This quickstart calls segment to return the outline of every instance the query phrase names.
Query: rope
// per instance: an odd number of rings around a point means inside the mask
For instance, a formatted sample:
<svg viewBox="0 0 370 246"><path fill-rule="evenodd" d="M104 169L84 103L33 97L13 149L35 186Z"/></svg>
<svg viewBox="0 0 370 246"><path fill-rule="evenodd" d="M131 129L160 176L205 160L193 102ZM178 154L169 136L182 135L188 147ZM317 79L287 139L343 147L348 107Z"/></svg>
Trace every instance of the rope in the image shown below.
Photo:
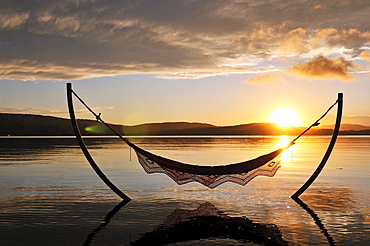
<svg viewBox="0 0 370 246"><path fill-rule="evenodd" d="M291 141L294 142L298 139L313 127L320 125L319 121L326 116L331 109L338 103L338 100L336 100L334 104L330 106L326 112L318 119L310 126L300 134L294 139Z"/></svg>
<svg viewBox="0 0 370 246"><path fill-rule="evenodd" d="M97 114L77 95L77 93L72 90L72 92L76 97L86 108L89 111L95 116L96 120L101 122L102 123L107 127L116 135L122 140L126 143L130 145L131 145L131 142L127 139L122 136L122 135L117 132L111 127L100 117L101 115L101 113Z"/></svg>
<svg viewBox="0 0 370 246"><path fill-rule="evenodd" d="M121 134L117 132L105 122L104 121L100 116L101 116L101 113L97 114L77 95L77 93L72 90L72 92L76 97L87 109L89 111L95 116L96 120L101 122L102 123L107 127L116 135L122 140L126 143L131 146L132 144L128 139L124 138ZM307 132L313 127L320 125L320 123L319 121L326 116L329 112L338 102L338 100L336 100L335 103L332 104L323 115L319 118L311 125L295 138L289 143L293 143L297 140L303 135Z"/></svg>

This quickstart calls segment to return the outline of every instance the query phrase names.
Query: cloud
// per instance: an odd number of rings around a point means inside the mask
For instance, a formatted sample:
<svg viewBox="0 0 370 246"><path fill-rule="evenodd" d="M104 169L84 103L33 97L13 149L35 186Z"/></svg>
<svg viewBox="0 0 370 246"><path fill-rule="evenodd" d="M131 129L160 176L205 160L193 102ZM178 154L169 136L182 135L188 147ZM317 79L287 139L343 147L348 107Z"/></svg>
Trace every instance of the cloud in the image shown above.
<svg viewBox="0 0 370 246"><path fill-rule="evenodd" d="M314 48L320 46L324 45L331 46L343 46L352 49L356 48L357 49L361 48L366 43L370 42L370 31L361 31L357 29L352 28L348 29L338 30L334 28L325 28L323 29L318 29L313 32L314 36L310 37L310 42Z"/></svg>
<svg viewBox="0 0 370 246"><path fill-rule="evenodd" d="M370 62L370 51L364 51L360 53L359 58L363 59Z"/></svg>
<svg viewBox="0 0 370 246"><path fill-rule="evenodd" d="M248 74L256 74L272 72L276 71L279 69L269 67L265 68L249 67L244 66L236 67L230 64L224 64L216 68L207 70L198 70L198 71L195 69L191 71L187 72L176 72L164 74L157 76L158 78L171 79L197 79L209 77L214 76L221 75L228 76L226 75Z"/></svg>
<svg viewBox="0 0 370 246"><path fill-rule="evenodd" d="M57 115L67 115L67 113L66 111L54 110L50 109L32 108L0 108L0 113L4 113L21 114L27 114L46 115L54 116Z"/></svg>
<svg viewBox="0 0 370 246"><path fill-rule="evenodd" d="M285 80L285 79L282 72L273 72L269 73L263 74L253 77L249 78L243 82L256 85L259 85L264 84L264 85L268 84L272 85L286 81Z"/></svg>
<svg viewBox="0 0 370 246"><path fill-rule="evenodd" d="M46 62L35 60L11 60L5 61L0 58L0 69L1 73L0 76L4 78L8 78L24 80L65 80L73 80L87 78L106 76L110 76L122 74L133 74L141 72L143 73L151 71L156 64L135 64L105 63L101 62L93 63L76 63L70 62L69 64L65 64L56 62ZM159 66L156 71L162 71Z"/></svg>
<svg viewBox="0 0 370 246"><path fill-rule="evenodd" d="M265 62L278 56L311 58L320 53L326 56L358 55L370 41L370 24L367 19L370 8L370 1L336 1L324 4L319 4L309 1L287 0L276 0L273 5L269 0L251 1L247 0L231 1L218 0L212 1L133 1L56 0L52 1L43 0L28 3L10 0L4 0L0 10L0 34L2 38L0 42L0 77L10 79L35 80L67 80L123 74L148 73L166 76L180 73L179 77L210 76L232 73L249 73L255 70L269 70ZM245 57L256 61L245 67L223 66L231 61L238 61ZM347 15L342 15L345 8Z"/></svg>
<svg viewBox="0 0 370 246"><path fill-rule="evenodd" d="M286 80L285 76L288 75L297 77L302 79L317 80L337 80L348 81L354 79L349 74L354 67L359 68L360 65L349 61L343 58L333 57L335 58L327 58L321 55L319 55L308 61L297 65L294 65L283 71L279 72L272 72L259 75L248 79L243 82L251 84L273 84L285 82Z"/></svg>
<svg viewBox="0 0 370 246"><path fill-rule="evenodd" d="M18 27L25 23L25 22L29 17L29 13L23 13L21 12L19 13L14 10L10 9L11 10L4 9L0 9L0 29L7 29L11 30L18 29Z"/></svg>
<svg viewBox="0 0 370 246"><path fill-rule="evenodd" d="M284 24L267 27L265 26L250 33L234 38L233 42L243 44L250 52L266 54L268 56L282 56L294 56L298 54L313 53L312 51L318 50L321 53L331 54L345 49L350 52L352 51L355 54L359 52L364 45L370 42L370 32L366 31L362 32L357 29L339 30L332 28L314 29L300 28L291 29L287 23L282 23Z"/></svg>
<svg viewBox="0 0 370 246"><path fill-rule="evenodd" d="M233 42L243 44L248 51L255 53L266 54L267 56L274 55L290 55L300 53L305 53L309 51L310 47L307 39L310 34L306 29L300 28L290 29L285 22L281 25L267 26L260 27L259 29L254 30L250 33L234 38L233 37Z"/></svg>
<svg viewBox="0 0 370 246"><path fill-rule="evenodd" d="M307 79L327 79L332 80L337 79L347 81L353 79L349 74L349 70L353 67L353 64L349 61L342 58L327 58L321 55L320 55L305 63L294 65L285 71L288 74Z"/></svg>
<svg viewBox="0 0 370 246"><path fill-rule="evenodd" d="M52 109L36 108L0 108L0 113L21 114L43 115L52 116L69 117L69 113L66 111L56 110ZM91 109L97 112L101 112L113 109L113 107L109 106L105 107L91 107ZM90 111L89 113L86 108L79 108L74 110L76 111L74 112L82 114L87 113L86 115L91 116L91 115Z"/></svg>

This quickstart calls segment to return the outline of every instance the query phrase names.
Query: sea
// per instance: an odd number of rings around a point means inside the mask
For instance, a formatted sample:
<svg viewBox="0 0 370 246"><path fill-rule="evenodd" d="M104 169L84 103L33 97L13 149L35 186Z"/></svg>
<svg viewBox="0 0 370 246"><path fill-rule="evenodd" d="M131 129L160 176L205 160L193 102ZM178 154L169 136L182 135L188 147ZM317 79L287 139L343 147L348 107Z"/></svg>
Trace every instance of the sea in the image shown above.
<svg viewBox="0 0 370 246"><path fill-rule="evenodd" d="M179 185L163 173L147 174L140 165L134 152L117 137L85 137L85 142L94 160L109 179L132 200L125 203L100 180L88 163L74 137L0 137L0 245L8 246L75 245L310 245L370 245L370 136L339 136L334 149L326 165L314 183L295 201L291 197L313 173L324 155L330 141L330 136L303 136L282 155L281 166L274 177L257 176L244 187L230 182L211 189L195 182ZM240 162L260 156L282 146L293 138L286 136L164 136L158 137L134 137L129 139L144 149L164 157L187 163L201 165L221 165Z"/></svg>

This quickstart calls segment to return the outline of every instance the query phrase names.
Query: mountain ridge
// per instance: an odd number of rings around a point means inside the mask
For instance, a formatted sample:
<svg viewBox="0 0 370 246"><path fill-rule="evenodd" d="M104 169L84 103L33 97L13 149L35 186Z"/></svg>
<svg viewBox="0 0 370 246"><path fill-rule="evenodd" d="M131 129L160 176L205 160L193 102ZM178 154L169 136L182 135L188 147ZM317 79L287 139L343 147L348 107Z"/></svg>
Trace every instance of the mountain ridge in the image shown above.
<svg viewBox="0 0 370 246"><path fill-rule="evenodd" d="M307 127L280 127L273 123L251 123L227 126L216 126L208 123L190 122L164 122L162 123L148 123L130 126L126 125L113 124L109 124L114 130L123 135L132 136L190 135L298 135ZM51 116L27 114L20 114L0 113L0 136L6 136L10 135L17 136L73 136L74 133L69 119L59 117ZM82 135L113 135L102 123L86 119L78 119L79 126ZM340 134L353 135L370 135L370 127L354 124L342 124ZM327 125L314 128L309 131L307 135L331 135L333 126ZM350 130L351 126L356 129Z"/></svg>

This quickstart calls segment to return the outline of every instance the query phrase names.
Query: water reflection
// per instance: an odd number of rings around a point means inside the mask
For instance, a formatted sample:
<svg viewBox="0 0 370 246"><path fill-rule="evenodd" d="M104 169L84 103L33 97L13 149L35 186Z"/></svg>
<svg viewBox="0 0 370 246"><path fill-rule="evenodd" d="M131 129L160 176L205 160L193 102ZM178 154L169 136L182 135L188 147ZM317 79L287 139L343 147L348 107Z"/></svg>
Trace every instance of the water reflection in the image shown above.
<svg viewBox="0 0 370 246"><path fill-rule="evenodd" d="M329 244L334 246L335 244L334 240L333 239L326 228L325 227L321 220L318 216L310 207L297 197L298 198L292 198L295 202L303 208L313 219L315 223L319 228L320 230L324 235L326 237Z"/></svg>
<svg viewBox="0 0 370 246"><path fill-rule="evenodd" d="M232 184L225 184L214 190L206 189L196 184L178 186L160 174L156 176L147 175L135 161L130 162L128 149L119 139L87 138L86 142L96 160L112 180L135 198L110 219L109 225L104 219L106 213L116 205L117 201L115 196L105 188L87 164L75 139L0 139L0 245L79 245L88 240L87 235L92 241L91 245L129 245L130 241L138 240L143 233L151 231L163 222L168 215L177 208L195 209L205 201L209 201L234 218L246 215L249 219L262 225L269 224L277 225L286 241L299 245L325 245L329 240L313 221L309 214L288 197L306 180L316 166L327 146L329 137L303 137L294 147L294 163L283 162L283 166L274 178L261 177L243 187ZM370 137L340 137L329 162L317 181L300 197L320 219L336 245L370 245L369 175ZM249 159L275 149L283 137L223 137L218 139L210 138L184 138L132 139L147 149L184 162L212 165L219 163L236 162ZM195 242L183 242L182 245L212 245L199 239ZM231 246L239 243L235 240L226 239ZM222 239L215 239L215 244L222 245ZM289 158L292 154L290 148L286 153Z"/></svg>
<svg viewBox="0 0 370 246"><path fill-rule="evenodd" d="M76 140L72 138L13 138L1 138L0 145L0 165L6 165L33 164L31 162L37 160L42 161L38 164L46 163L45 164L51 163L52 157L60 154L65 152L66 149L70 150L74 150L75 152L79 152Z"/></svg>
<svg viewBox="0 0 370 246"><path fill-rule="evenodd" d="M349 211L353 208L354 204L353 199L354 194L352 189L345 187L325 187L321 188L311 188L309 192L304 193L305 200L309 200L313 204L312 207L316 210L324 211L341 212ZM324 183L320 185L325 185Z"/></svg>
<svg viewBox="0 0 370 246"><path fill-rule="evenodd" d="M302 195L302 199L308 203L306 204L301 200L293 200L296 202L310 215L326 239L329 245L354 245L350 242L362 242L355 245L369 245L364 242L368 242L366 231L366 215L359 213L357 209L360 202L354 190L347 187L328 187L328 184L322 183L317 183L314 187L309 189ZM324 225L325 221L326 227Z"/></svg>
<svg viewBox="0 0 370 246"><path fill-rule="evenodd" d="M131 243L132 246L147 245L165 245L175 243L212 238L224 238L233 239L241 243L254 243L262 245L288 245L287 241L283 239L282 234L276 225L272 224L263 224L255 223L245 217L231 217L218 210L212 203L206 202L194 210L177 209L169 215L162 225L150 232L145 233L137 240Z"/></svg>
<svg viewBox="0 0 370 246"><path fill-rule="evenodd" d="M293 153L294 145L291 146L291 147L283 151L281 155L281 161L284 162L291 162L293 159ZM286 135L281 135L279 140L276 145L277 148L282 148L287 146L290 141L292 141L293 138Z"/></svg>
<svg viewBox="0 0 370 246"><path fill-rule="evenodd" d="M185 209L175 209L160 226L149 232L143 233L140 238L129 244L133 246L148 245L165 245L173 243L177 243L211 238L226 239L231 239L235 241L231 245L249 243L263 245L292 245L282 237L282 233L275 224L268 224L256 223L245 217L233 217L229 216L215 207L211 202L204 202L198 208L193 210ZM104 229L112 219L128 202L124 201L116 205L105 217L103 222L90 232L82 246L87 246L91 245L94 239L100 231Z"/></svg>
<svg viewBox="0 0 370 246"><path fill-rule="evenodd" d="M156 137L134 138L129 138L132 142L145 149L153 151L160 150L170 150L193 151L207 151L216 147L221 150L228 150L233 149L242 150L246 150L254 152L256 151L262 154L268 151L274 150L274 145L280 138L280 136L220 136L216 137L212 136L179 136L175 137Z"/></svg>
<svg viewBox="0 0 370 246"><path fill-rule="evenodd" d="M83 246L89 246L93 240L96 235L108 225L113 217L119 212L121 208L129 202L130 201L124 200L117 205L105 216L104 221L97 226L87 237L85 243L84 241Z"/></svg>

